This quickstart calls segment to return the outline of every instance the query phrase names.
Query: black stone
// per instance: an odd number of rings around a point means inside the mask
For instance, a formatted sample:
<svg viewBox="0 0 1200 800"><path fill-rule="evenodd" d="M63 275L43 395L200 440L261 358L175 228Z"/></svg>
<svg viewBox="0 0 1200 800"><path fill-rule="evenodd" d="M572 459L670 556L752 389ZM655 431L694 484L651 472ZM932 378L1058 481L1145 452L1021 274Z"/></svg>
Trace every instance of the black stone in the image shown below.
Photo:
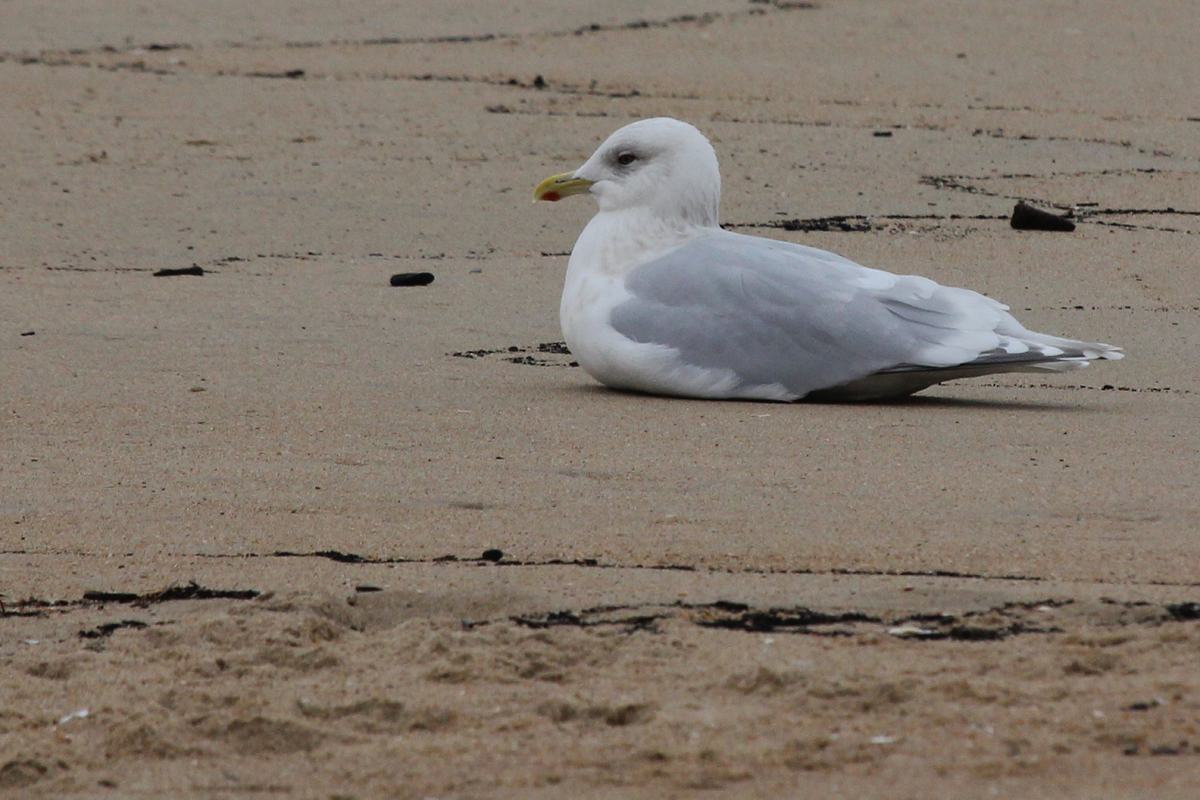
<svg viewBox="0 0 1200 800"><path fill-rule="evenodd" d="M1177 604L1171 604L1166 607L1168 611L1174 619L1181 620L1191 620L1200 619L1200 603L1192 602L1186 602Z"/></svg>
<svg viewBox="0 0 1200 800"><path fill-rule="evenodd" d="M198 265L194 264L190 267L182 268L164 268L153 273L153 277L190 276L203 276L206 272Z"/></svg>
<svg viewBox="0 0 1200 800"><path fill-rule="evenodd" d="M423 286L431 284L434 280L434 274L427 272L420 272L416 273L402 273L393 275L390 280L390 285L395 287L412 286Z"/></svg>
<svg viewBox="0 0 1200 800"><path fill-rule="evenodd" d="M503 551L497 548L491 548L484 551L481 556L482 560L494 562L499 562L503 557Z"/></svg>
<svg viewBox="0 0 1200 800"><path fill-rule="evenodd" d="M1011 228L1019 230L1033 230L1063 232L1070 232L1075 230L1076 226L1073 222L1061 216L1037 209L1023 202L1018 202L1014 208L1011 219Z"/></svg>

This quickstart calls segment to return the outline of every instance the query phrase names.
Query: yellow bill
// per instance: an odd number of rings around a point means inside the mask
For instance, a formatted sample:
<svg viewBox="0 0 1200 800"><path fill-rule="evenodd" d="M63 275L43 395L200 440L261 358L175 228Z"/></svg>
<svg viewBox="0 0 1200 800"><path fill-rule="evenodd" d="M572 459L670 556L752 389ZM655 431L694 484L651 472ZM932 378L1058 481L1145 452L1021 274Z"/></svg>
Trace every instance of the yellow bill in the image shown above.
<svg viewBox="0 0 1200 800"><path fill-rule="evenodd" d="M543 181L534 190L534 201L542 200L554 202L568 196L588 192L594 181L574 177L574 173L564 173L549 177Z"/></svg>

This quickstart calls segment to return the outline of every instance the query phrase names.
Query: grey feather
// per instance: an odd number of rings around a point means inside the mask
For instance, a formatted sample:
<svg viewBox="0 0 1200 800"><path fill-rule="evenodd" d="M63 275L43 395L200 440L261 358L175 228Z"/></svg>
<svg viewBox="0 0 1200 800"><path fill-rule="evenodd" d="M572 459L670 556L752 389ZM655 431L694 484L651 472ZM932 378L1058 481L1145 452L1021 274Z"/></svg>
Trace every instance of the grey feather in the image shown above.
<svg viewBox="0 0 1200 800"><path fill-rule="evenodd" d="M798 245L718 230L629 272L625 285L633 297L612 310L611 325L621 334L637 342L662 344L678 350L687 365L733 370L744 385L780 384L797 396L857 399L903 396L945 380L997 372L1071 368L1085 365L1088 358L1119 357L1110 346L1049 337L1026 330L997 302L969 290L944 287L926 279L871 270L832 253Z"/></svg>

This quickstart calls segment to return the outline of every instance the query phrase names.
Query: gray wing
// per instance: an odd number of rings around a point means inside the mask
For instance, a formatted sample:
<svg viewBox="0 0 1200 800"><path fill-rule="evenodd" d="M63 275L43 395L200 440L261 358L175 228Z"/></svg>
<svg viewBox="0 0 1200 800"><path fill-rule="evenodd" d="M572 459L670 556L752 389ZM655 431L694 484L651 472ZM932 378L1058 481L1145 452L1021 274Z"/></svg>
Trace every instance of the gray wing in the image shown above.
<svg viewBox="0 0 1200 800"><path fill-rule="evenodd" d="M882 373L930 373L929 377L902 381L907 393L956 376L966 366L972 374L1009 370L1033 363L1086 356L1082 350L1069 353L1064 346L1084 344L1028 332L997 302L972 291L941 286L926 278L896 275L863 267L832 253L798 245L722 231L692 243L633 270L625 279L632 298L613 309L611 323L620 334L636 341L663 344L678 350L686 364L733 370L746 385L780 384L799 396L852 383Z"/></svg>

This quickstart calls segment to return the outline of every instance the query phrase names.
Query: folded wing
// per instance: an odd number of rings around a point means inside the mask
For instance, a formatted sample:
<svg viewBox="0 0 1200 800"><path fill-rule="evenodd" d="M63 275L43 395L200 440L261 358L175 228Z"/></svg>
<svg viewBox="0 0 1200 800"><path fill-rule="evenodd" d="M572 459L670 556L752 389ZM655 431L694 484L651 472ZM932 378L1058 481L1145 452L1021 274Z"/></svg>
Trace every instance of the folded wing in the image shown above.
<svg viewBox="0 0 1200 800"><path fill-rule="evenodd" d="M661 344L677 349L683 362L701 367L733 370L745 385L781 385L798 396L862 399L905 395L945 380L998 372L1050 369L1058 371L1086 366L1090 359L1122 357L1117 348L1028 332L1000 303L970 290L944 287L928 279L873 270L826 251L783 242L719 231L633 270L625 279L632 298L613 309L611 325L633 341Z"/></svg>

